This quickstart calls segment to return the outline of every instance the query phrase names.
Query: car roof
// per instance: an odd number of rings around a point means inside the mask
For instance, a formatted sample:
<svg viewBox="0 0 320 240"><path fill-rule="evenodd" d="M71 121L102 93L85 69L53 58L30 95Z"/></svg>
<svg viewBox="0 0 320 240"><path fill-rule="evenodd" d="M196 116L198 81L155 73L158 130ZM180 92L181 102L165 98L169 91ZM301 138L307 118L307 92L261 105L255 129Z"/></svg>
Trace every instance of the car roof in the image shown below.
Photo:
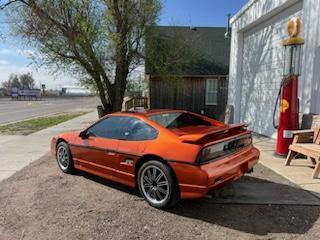
<svg viewBox="0 0 320 240"><path fill-rule="evenodd" d="M134 111L136 110L131 111L119 112L121 115L121 113L137 115L141 115L147 117L151 115L163 113L178 112L187 112L189 111L182 110L166 109L153 109L149 110L140 110Z"/></svg>

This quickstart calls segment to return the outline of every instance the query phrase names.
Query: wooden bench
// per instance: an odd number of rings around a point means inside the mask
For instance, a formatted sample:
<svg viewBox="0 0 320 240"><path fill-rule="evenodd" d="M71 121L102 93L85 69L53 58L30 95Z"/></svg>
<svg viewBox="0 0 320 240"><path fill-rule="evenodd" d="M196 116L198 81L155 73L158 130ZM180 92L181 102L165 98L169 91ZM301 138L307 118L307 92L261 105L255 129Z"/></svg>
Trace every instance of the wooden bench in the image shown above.
<svg viewBox="0 0 320 240"><path fill-rule="evenodd" d="M289 166L293 158L298 154L302 154L308 157L308 158L315 166L312 176L313 178L317 178L319 176L320 170L320 129L315 129L311 130L303 130L293 131L294 138L293 142L289 147L289 152L286 161L285 165Z"/></svg>

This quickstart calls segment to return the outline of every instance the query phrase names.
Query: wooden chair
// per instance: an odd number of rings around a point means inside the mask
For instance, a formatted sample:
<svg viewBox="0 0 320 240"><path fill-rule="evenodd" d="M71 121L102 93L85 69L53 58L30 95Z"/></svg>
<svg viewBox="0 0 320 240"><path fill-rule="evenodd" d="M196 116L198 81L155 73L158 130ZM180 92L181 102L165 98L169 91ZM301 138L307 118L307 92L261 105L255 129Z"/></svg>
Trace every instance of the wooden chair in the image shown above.
<svg viewBox="0 0 320 240"><path fill-rule="evenodd" d="M319 176L320 170L320 129L315 129L311 130L303 130L293 131L294 138L293 142L289 147L289 152L286 161L285 165L289 166L293 158L298 154L302 154L308 157L308 158L315 166L312 176L313 178L317 178Z"/></svg>

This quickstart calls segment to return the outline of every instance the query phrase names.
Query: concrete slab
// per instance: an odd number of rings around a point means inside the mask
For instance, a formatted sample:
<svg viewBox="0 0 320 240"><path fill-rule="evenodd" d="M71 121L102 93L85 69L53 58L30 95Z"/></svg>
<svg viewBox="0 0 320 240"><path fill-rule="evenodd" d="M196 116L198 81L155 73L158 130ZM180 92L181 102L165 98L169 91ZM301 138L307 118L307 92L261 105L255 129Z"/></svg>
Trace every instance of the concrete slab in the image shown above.
<svg viewBox="0 0 320 240"><path fill-rule="evenodd" d="M20 137L21 136L17 136L11 135L10 136L4 135L0 135L0 146L5 143L12 140Z"/></svg>
<svg viewBox="0 0 320 240"><path fill-rule="evenodd" d="M5 179L9 177L13 174L49 152L50 150L50 141L53 136L60 133L68 131L76 130L80 130L84 128L97 119L97 112L91 112L84 115L52 127L45 129L36 133L26 136L0 136L0 181Z"/></svg>
<svg viewBox="0 0 320 240"><path fill-rule="evenodd" d="M308 192L300 188L282 184L275 183L251 182L236 182L217 192L216 196L210 200L215 203L232 204L258 204L287 205L299 205L316 206L320 206L320 199Z"/></svg>
<svg viewBox="0 0 320 240"><path fill-rule="evenodd" d="M299 158L292 161L291 166L285 166L285 158L279 157L274 155L276 143L276 140L261 136L254 136L254 145L260 150L261 154L260 159L260 163L274 171L302 188L311 192L320 198L320 178L316 179L312 179L311 175L313 170L313 165L306 159Z"/></svg>
<svg viewBox="0 0 320 240"><path fill-rule="evenodd" d="M13 175L16 171L14 170L0 170L0 181L4 179L8 178Z"/></svg>

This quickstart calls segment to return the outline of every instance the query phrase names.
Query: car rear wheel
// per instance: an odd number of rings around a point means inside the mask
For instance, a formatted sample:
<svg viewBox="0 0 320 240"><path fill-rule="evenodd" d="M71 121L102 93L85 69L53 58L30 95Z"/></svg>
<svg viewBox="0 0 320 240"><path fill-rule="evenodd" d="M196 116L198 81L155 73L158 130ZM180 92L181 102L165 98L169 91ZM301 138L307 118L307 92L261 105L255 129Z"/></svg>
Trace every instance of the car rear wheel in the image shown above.
<svg viewBox="0 0 320 240"><path fill-rule="evenodd" d="M74 164L72 158L72 157L68 144L65 142L60 142L57 146L56 157L58 164L61 170L65 173L71 173L74 169Z"/></svg>
<svg viewBox="0 0 320 240"><path fill-rule="evenodd" d="M172 171L168 166L161 162L152 160L147 162L142 165L138 172L138 186L141 194L148 203L152 206L158 208L167 208L172 206L179 201L179 190L177 182L174 175Z"/></svg>

